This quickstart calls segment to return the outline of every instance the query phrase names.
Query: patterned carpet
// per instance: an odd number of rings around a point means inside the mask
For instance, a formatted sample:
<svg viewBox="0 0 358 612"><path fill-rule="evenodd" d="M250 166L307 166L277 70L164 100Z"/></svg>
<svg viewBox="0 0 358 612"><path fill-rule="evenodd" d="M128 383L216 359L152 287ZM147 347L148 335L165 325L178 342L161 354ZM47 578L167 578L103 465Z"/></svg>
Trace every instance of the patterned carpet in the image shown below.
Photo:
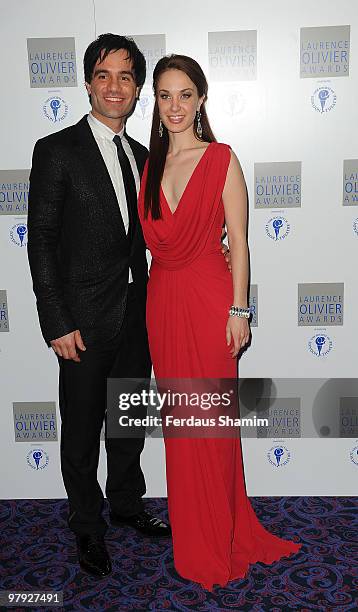
<svg viewBox="0 0 358 612"><path fill-rule="evenodd" d="M140 611L171 612L222 612L229 611L266 612L319 610L324 611L339 611L358 610L357 598L358 588L358 498L291 497L287 498L251 498L256 513L265 526L277 535L305 543L301 551L292 557L268 566L258 563L252 566L247 579L231 582L229 588L217 588L212 594L204 591L198 586L178 576L173 566L171 544L166 541L150 541L128 528L118 529L110 527L107 534L107 541L114 567L112 575L104 580L98 581L80 571L76 561L75 538L66 527L67 503L63 500L32 500L2 501L0 507L0 525L2 536L0 552L1 589L46 590L64 590L64 611L81 610L106 610L118 612ZM166 499L147 499L146 504L148 509L166 519ZM14 610L49 610L58 608L10 608Z"/></svg>

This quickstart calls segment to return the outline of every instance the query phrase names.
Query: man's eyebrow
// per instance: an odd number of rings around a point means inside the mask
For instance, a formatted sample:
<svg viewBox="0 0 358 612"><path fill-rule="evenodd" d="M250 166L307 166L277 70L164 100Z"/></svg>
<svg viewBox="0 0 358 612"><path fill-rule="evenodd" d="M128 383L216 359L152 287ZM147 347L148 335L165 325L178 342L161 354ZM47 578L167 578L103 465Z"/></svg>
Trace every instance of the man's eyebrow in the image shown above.
<svg viewBox="0 0 358 612"><path fill-rule="evenodd" d="M94 72L93 76L95 76L101 73L109 74L110 71L106 69L97 68ZM120 74L123 75L129 75L133 77L134 79L134 72L132 71L120 71Z"/></svg>

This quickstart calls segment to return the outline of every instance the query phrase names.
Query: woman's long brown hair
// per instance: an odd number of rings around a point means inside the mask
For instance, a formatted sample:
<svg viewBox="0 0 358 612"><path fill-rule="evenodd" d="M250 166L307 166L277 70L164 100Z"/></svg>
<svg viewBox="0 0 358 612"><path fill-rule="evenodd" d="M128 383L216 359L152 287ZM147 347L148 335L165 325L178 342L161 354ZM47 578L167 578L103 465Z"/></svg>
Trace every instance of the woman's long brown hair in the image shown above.
<svg viewBox="0 0 358 612"><path fill-rule="evenodd" d="M155 99L150 140L149 150L148 171L145 192L144 207L145 219L151 213L152 219L156 220L162 217L160 202L160 187L165 165L169 144L168 132L163 124L163 136L159 137L159 127L160 119L157 99ZM197 139L204 142L217 142L210 126L205 107L205 102L207 98L208 84L205 76L199 64L193 59L184 55L173 55L162 57L156 65L153 74L153 87L155 98L157 95L157 86L159 78L163 72L172 69L182 70L191 80L196 85L199 97L205 96L200 109L201 114L202 136L200 139L197 134L197 119L194 120L193 130L194 134Z"/></svg>

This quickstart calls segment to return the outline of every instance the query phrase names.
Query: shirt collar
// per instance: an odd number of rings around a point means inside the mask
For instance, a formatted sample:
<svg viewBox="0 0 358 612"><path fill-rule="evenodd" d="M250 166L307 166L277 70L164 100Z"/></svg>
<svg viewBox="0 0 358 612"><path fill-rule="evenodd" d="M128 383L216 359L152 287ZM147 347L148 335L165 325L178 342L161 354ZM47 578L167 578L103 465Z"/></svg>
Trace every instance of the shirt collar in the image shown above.
<svg viewBox="0 0 358 612"><path fill-rule="evenodd" d="M95 136L101 137L107 140L113 141L114 136L117 135L121 138L123 137L125 129L125 125L120 132L116 133L110 128L93 116L91 112L88 114L88 121L91 128Z"/></svg>

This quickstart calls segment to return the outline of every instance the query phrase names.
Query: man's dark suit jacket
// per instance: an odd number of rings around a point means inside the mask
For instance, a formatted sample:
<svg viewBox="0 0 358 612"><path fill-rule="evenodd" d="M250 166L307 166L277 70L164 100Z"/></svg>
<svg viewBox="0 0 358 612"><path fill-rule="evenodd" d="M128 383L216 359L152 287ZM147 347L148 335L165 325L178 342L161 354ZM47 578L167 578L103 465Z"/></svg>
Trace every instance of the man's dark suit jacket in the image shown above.
<svg viewBox="0 0 358 612"><path fill-rule="evenodd" d="M116 195L104 161L85 116L75 125L41 139L35 144L30 181L28 225L28 252L41 329L47 343L79 328L85 344L109 340L119 332L124 315L128 282L128 267L132 270L134 284L144 317L146 296L147 270L145 246L137 211L131 211L134 217L133 234L128 238L125 231ZM147 149L127 135L141 177L147 156Z"/></svg>

